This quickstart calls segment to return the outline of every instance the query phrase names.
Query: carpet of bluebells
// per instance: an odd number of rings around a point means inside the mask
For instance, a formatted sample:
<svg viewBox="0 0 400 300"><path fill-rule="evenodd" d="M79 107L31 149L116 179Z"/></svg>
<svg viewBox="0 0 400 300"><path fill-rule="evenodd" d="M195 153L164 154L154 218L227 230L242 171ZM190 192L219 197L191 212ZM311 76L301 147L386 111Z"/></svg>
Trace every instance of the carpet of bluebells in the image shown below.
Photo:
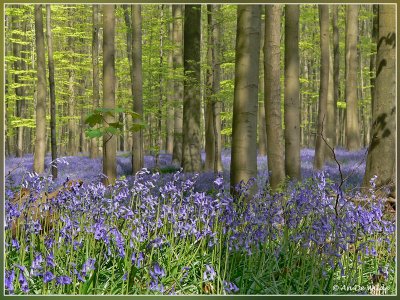
<svg viewBox="0 0 400 300"><path fill-rule="evenodd" d="M47 173L40 176L31 172L34 157L6 158L5 227L5 289L7 294L268 294L396 294L395 219L385 212L383 200L373 192L374 177L368 197L358 193L365 167L365 150L351 153L338 149L337 154L345 181L343 188L339 189L339 175L337 165L331 161L323 172L314 172L312 168L313 150L305 149L301 152L303 181L299 183L289 182L277 193L271 193L268 183L267 161L265 157L258 157L259 176L247 186L239 186L236 199L229 194L229 150L223 153L224 172L218 176L211 173L185 174L171 166L171 156L161 153L157 167L154 157L145 157L145 169L131 177L130 156L119 152L117 170L119 178L113 186L104 186L101 182L101 159L90 159L84 156L58 158L59 179L53 181L49 172L50 158L46 158ZM42 214L52 213L51 227L36 219L21 220L40 197L72 179L81 179L83 183L61 191L58 195L39 207ZM30 191L29 200L22 204L11 201L23 186ZM16 234L11 231L12 222L20 222Z"/></svg>

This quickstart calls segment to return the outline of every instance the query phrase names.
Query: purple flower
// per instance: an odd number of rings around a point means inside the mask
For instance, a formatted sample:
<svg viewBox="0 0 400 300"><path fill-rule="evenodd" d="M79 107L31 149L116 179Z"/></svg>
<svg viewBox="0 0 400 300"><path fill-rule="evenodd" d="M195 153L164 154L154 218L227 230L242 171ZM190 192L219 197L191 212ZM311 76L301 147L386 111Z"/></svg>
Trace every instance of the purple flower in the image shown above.
<svg viewBox="0 0 400 300"><path fill-rule="evenodd" d="M206 264L206 270L203 274L203 280L206 281L213 281L216 275L216 273L212 266Z"/></svg>
<svg viewBox="0 0 400 300"><path fill-rule="evenodd" d="M125 281L127 280L128 273L126 271L123 275L122 280Z"/></svg>
<svg viewBox="0 0 400 300"><path fill-rule="evenodd" d="M36 255L32 263L31 268L33 270L38 270L42 269L42 266L41 265L43 261L43 258L41 254L40 253Z"/></svg>
<svg viewBox="0 0 400 300"><path fill-rule="evenodd" d="M131 258L131 260L132 264L136 264L136 267L139 268L140 268L142 263L144 259L144 254L141 252L140 251L137 255L135 252L133 252Z"/></svg>
<svg viewBox="0 0 400 300"><path fill-rule="evenodd" d="M88 259L82 266L82 271L81 271L83 276L86 276L89 271L95 270L95 265L96 259L92 258L88 258Z"/></svg>
<svg viewBox="0 0 400 300"><path fill-rule="evenodd" d="M21 289L24 293L28 293L29 291L28 283L24 275L22 269L19 273L19 282Z"/></svg>
<svg viewBox="0 0 400 300"><path fill-rule="evenodd" d="M224 280L223 282L224 288L227 293L235 293L239 291L239 288L232 282L228 282Z"/></svg>
<svg viewBox="0 0 400 300"><path fill-rule="evenodd" d="M12 240L12 247L16 249L15 250L19 251L18 250L20 249L20 245L18 241L19 240L13 239Z"/></svg>
<svg viewBox="0 0 400 300"><path fill-rule="evenodd" d="M48 267L55 267L54 256L53 252L51 252L46 258L46 262Z"/></svg>
<svg viewBox="0 0 400 300"><path fill-rule="evenodd" d="M64 275L60 276L59 275L56 279L57 284L61 285L65 285L70 284L72 283L72 279L68 276Z"/></svg>
<svg viewBox="0 0 400 300"><path fill-rule="evenodd" d="M155 279L161 278L165 276L165 272L163 268L160 267L158 263L155 263L153 269L154 270L150 270L150 274L154 280Z"/></svg>
<svg viewBox="0 0 400 300"><path fill-rule="evenodd" d="M15 271L13 270L5 270L5 277L4 281L5 287L9 292L11 294L15 293L14 292L14 288L13 283L15 276Z"/></svg>
<svg viewBox="0 0 400 300"><path fill-rule="evenodd" d="M54 280L55 277L52 272L48 271L46 271L43 276L43 282L46 283L51 281Z"/></svg>

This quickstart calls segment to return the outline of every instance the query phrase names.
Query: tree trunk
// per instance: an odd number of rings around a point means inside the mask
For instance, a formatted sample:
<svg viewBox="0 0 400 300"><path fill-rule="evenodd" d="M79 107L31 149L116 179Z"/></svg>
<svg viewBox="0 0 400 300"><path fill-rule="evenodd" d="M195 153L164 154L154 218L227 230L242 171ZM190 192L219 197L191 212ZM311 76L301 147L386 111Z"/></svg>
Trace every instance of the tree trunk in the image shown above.
<svg viewBox="0 0 400 300"><path fill-rule="evenodd" d="M376 54L378 39L378 5L374 3L373 8L373 12L372 29L371 36L372 42L372 46L370 58L370 81L371 89L370 87L371 97L371 110L372 112L374 106L375 90L375 85L376 63ZM368 145L372 137L370 132L369 131L368 143Z"/></svg>
<svg viewBox="0 0 400 300"><path fill-rule="evenodd" d="M141 5L132 5L132 57L133 79L132 92L134 101L133 104L133 111L140 115L140 119L134 119L133 122L143 122L143 100L142 87L143 83L142 78L142 24ZM135 174L144 167L143 138L143 130L141 129L133 133L132 165L132 174Z"/></svg>
<svg viewBox="0 0 400 300"><path fill-rule="evenodd" d="M325 5L319 5L320 33L321 60L320 65L320 84L319 95L318 118L316 142L315 150L314 167L315 169L320 170L323 168L325 160L325 156L327 152L324 140L328 136L326 135L327 109L328 90L329 78L329 6Z"/></svg>
<svg viewBox="0 0 400 300"><path fill-rule="evenodd" d="M299 80L299 5L290 5L286 4L285 9L285 77L284 81L285 85L284 96L285 94L284 105L285 137L285 172L290 178L300 180L301 176L300 165L300 113L299 90L300 85Z"/></svg>
<svg viewBox="0 0 400 300"><path fill-rule="evenodd" d="M37 67L37 95L35 111L36 109L36 136L35 143L34 164L33 168L34 172L41 174L44 170L44 163L46 144L46 96L47 92L46 81L45 50L43 27L43 22L42 5L35 5L34 13L35 17L35 35L36 45Z"/></svg>
<svg viewBox="0 0 400 300"><path fill-rule="evenodd" d="M337 134L339 125L337 121L337 114L338 110L337 107L337 103L339 99L339 92L340 82L339 83L340 66L339 40L338 16L338 5L333 5L332 23L333 31L333 91L334 113L333 117L334 129L329 137L332 139L331 144L332 147L338 143Z"/></svg>
<svg viewBox="0 0 400 300"><path fill-rule="evenodd" d="M264 54L265 34L265 23L261 21L260 42L260 61L259 74L260 72L259 81L259 90L258 113L258 155L263 156L267 156L267 148L266 125L265 113L264 98Z"/></svg>
<svg viewBox="0 0 400 300"><path fill-rule="evenodd" d="M183 13L182 11L184 6L177 4L172 6L173 14L173 45L174 43L173 65L175 76L174 93L174 97L173 95L175 101L174 106L174 144L172 160L173 165L180 166L182 162L182 140L183 118L182 104L183 102L183 84L180 78L182 73L183 61L183 56L182 52L183 47L182 43L183 33L183 26L182 19Z"/></svg>
<svg viewBox="0 0 400 300"><path fill-rule="evenodd" d="M185 5L184 40L184 72L185 76L184 87L183 118L183 126L185 129L183 132L183 146L182 161L184 172L198 172L201 170L200 141L200 111L201 107L200 90L200 33L201 5Z"/></svg>
<svg viewBox="0 0 400 300"><path fill-rule="evenodd" d="M115 109L115 17L114 12L115 10L114 5L104 5L103 8L103 104L104 108ZM117 145L116 140L116 136L109 133L104 133L103 138L103 172L106 177L104 181L105 184L114 184L116 177L116 149ZM104 117L105 121L104 127L107 127L110 122L115 122L115 115L106 114Z"/></svg>
<svg viewBox="0 0 400 300"><path fill-rule="evenodd" d="M167 99L167 106L166 129L166 153L173 155L174 128L174 113L173 96L174 82L172 78L168 78ZM168 69L171 73L173 69L173 51L171 48L168 52ZM170 41L173 41L173 24L171 21L168 26L168 30L169 36Z"/></svg>
<svg viewBox="0 0 400 300"><path fill-rule="evenodd" d="M359 5L348 5L346 8L346 79L345 83L346 111L346 146L349 151L355 151L360 149L360 129L358 115L357 78L357 67L358 63L357 56L358 21Z"/></svg>
<svg viewBox="0 0 400 300"><path fill-rule="evenodd" d="M237 14L237 28L236 45L235 68L234 101L233 107L232 138L231 175L230 174L231 193L235 194L235 188L242 180L245 184L251 179L257 177L257 123L258 101L259 50L260 44L260 33L261 5L238 5Z"/></svg>
<svg viewBox="0 0 400 300"><path fill-rule="evenodd" d="M264 62L264 76L265 96L264 100L265 106L266 126L268 146L267 144L268 169L270 174L269 181L272 189L276 190L285 179L285 161L282 122L280 84L280 40L281 30L280 26L281 22L281 5L266 5L265 31Z"/></svg>
<svg viewBox="0 0 400 300"><path fill-rule="evenodd" d="M369 181L373 176L377 176L375 183L377 188L384 186L391 186L391 195L394 195L395 181L396 147L395 148L396 126L396 30L395 5L379 5L378 29L379 27L377 51L375 90L374 105L372 115L371 143L369 147L363 186L369 186Z"/></svg>
<svg viewBox="0 0 400 300"><path fill-rule="evenodd" d="M93 77L93 96L92 101L93 105L93 109L96 109L99 105L100 94L99 93L99 73L98 60L99 52L98 54L99 48L99 5L93 3L92 20L93 24L92 35L92 55ZM96 158L99 156L98 141L97 137L90 140L90 158Z"/></svg>
<svg viewBox="0 0 400 300"><path fill-rule="evenodd" d="M51 148L52 165L51 167L53 180L57 178L57 162L55 161L57 157L56 122L56 107L55 90L54 69L53 50L53 46L51 26L51 7L48 3L46 6L46 31L47 35L48 55L49 78L50 98L50 113L51 117L50 121L51 139Z"/></svg>

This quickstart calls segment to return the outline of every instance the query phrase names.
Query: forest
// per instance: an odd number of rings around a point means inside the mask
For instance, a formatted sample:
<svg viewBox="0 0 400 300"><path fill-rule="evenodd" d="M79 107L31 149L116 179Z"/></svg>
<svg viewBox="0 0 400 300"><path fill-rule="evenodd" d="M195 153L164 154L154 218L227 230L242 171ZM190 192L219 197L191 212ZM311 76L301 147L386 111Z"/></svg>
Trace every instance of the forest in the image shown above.
<svg viewBox="0 0 400 300"><path fill-rule="evenodd" d="M318 295L396 295L396 283L396 6L391 4L6 4L4 12L4 126L5 195L4 200L4 293L20 295L195 295L199 294Z"/></svg>

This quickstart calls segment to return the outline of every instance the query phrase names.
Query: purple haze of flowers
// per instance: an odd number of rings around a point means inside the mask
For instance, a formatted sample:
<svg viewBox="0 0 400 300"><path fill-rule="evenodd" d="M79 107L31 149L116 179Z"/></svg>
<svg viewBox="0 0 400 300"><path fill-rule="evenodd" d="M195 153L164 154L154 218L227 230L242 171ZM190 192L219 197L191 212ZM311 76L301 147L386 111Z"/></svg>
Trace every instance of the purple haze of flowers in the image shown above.
<svg viewBox="0 0 400 300"><path fill-rule="evenodd" d="M13 270L5 270L5 274L4 283L6 290L8 290L9 293L12 294L14 293L14 289L13 282L15 278L15 271Z"/></svg>
<svg viewBox="0 0 400 300"><path fill-rule="evenodd" d="M165 272L163 268L158 265L160 264L156 263L155 263L152 271L151 269L150 272L149 272L152 278L155 279L161 278L165 276Z"/></svg>
<svg viewBox="0 0 400 300"><path fill-rule="evenodd" d="M82 266L81 274L85 277L90 271L95 270L95 265L96 259L92 258L88 258L88 259Z"/></svg>
<svg viewBox="0 0 400 300"><path fill-rule="evenodd" d="M43 282L46 283L50 282L50 281L54 280L55 277L51 271L46 271L43 276Z"/></svg>
<svg viewBox="0 0 400 300"><path fill-rule="evenodd" d="M57 284L61 285L65 285L70 284L72 283L72 279L68 276L64 275L60 276L59 275L56 279Z"/></svg>
<svg viewBox="0 0 400 300"><path fill-rule="evenodd" d="M55 267L54 256L53 252L51 252L46 258L46 262L48 267Z"/></svg>

